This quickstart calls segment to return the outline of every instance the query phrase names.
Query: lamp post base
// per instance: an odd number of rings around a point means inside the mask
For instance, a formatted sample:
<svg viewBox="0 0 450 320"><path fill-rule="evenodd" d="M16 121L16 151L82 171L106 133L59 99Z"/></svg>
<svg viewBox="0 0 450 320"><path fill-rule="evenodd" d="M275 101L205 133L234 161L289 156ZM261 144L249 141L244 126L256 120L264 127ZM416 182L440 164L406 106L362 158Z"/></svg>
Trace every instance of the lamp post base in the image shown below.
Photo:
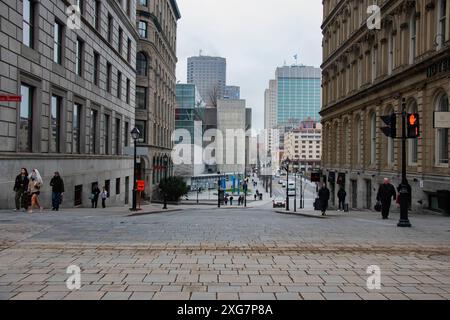
<svg viewBox="0 0 450 320"><path fill-rule="evenodd" d="M412 227L412 226L409 220L403 220L401 219L397 225L399 227Z"/></svg>

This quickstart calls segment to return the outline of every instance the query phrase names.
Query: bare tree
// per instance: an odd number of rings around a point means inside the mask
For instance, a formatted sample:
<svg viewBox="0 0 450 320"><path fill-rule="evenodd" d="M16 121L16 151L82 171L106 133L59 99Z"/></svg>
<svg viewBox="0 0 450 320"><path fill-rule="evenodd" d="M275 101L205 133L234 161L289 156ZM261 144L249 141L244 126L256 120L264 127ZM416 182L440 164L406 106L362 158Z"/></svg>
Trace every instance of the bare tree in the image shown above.
<svg viewBox="0 0 450 320"><path fill-rule="evenodd" d="M220 98L220 91L218 85L214 85L211 89L208 94L209 101L208 102L212 107L217 108L218 102L218 101Z"/></svg>

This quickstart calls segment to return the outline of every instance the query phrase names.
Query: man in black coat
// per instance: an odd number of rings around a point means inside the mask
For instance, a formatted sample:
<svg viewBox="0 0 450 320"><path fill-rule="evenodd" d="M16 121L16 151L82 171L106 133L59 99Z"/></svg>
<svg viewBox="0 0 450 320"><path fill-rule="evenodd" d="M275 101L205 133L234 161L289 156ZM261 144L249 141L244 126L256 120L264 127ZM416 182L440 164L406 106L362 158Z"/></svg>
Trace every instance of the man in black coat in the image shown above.
<svg viewBox="0 0 450 320"><path fill-rule="evenodd" d="M28 177L28 173L26 169L22 168L20 174L16 177L14 186L13 190L14 190L16 194L15 197L15 203L16 207L15 211L19 211L23 207L26 211L28 207L28 197L27 193L29 181Z"/></svg>
<svg viewBox="0 0 450 320"><path fill-rule="evenodd" d="M382 218L384 219L388 219L390 209L391 205L391 201L394 200L395 202L397 195L395 189L395 188L390 182L388 178L385 178L383 183L379 188L377 195L377 201L380 201L382 206Z"/></svg>
<svg viewBox="0 0 450 320"><path fill-rule="evenodd" d="M346 195L347 195L345 190L343 186L342 185L340 189L337 194L339 202L339 207L338 211L345 211L345 205Z"/></svg>
<svg viewBox="0 0 450 320"><path fill-rule="evenodd" d="M64 183L61 177L60 176L59 172L55 172L53 177L50 182L50 186L52 187L52 210L55 211L59 211L59 208L61 201L62 194L64 193Z"/></svg>
<svg viewBox="0 0 450 320"><path fill-rule="evenodd" d="M330 192L326 185L326 183L323 183L322 187L319 191L318 196L319 196L319 200L320 208L322 212L322 215L324 216L326 215L326 211L328 207L328 202L330 198Z"/></svg>

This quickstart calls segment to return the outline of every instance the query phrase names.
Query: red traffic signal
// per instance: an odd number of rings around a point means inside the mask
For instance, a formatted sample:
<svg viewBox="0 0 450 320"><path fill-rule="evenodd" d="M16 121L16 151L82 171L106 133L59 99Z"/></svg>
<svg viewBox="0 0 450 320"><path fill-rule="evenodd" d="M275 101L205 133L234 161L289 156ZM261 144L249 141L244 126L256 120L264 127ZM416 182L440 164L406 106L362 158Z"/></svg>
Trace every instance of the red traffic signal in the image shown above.
<svg viewBox="0 0 450 320"><path fill-rule="evenodd" d="M420 136L420 132L419 115L418 113L407 114L407 138L416 138Z"/></svg>

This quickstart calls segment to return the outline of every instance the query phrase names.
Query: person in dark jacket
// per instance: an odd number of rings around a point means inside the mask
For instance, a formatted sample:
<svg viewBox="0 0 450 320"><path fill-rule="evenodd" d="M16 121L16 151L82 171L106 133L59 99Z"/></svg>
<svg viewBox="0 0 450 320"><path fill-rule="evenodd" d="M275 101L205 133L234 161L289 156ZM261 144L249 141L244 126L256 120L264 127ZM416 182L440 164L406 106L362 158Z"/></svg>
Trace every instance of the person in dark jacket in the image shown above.
<svg viewBox="0 0 450 320"><path fill-rule="evenodd" d="M64 184L63 180L60 175L59 172L54 172L54 177L51 179L50 184L51 188L52 186L52 211L59 211L59 207L61 203L62 199L62 195L63 195L65 191L64 188Z"/></svg>
<svg viewBox="0 0 450 320"><path fill-rule="evenodd" d="M322 212L323 217L324 216L326 215L326 211L328 207L328 202L330 198L330 192L325 183L323 183L322 187L319 191L318 197L319 195L319 200L320 208Z"/></svg>
<svg viewBox="0 0 450 320"><path fill-rule="evenodd" d="M346 195L347 195L345 190L344 187L341 187L337 194L339 202L339 207L338 211L345 211L345 207Z"/></svg>
<svg viewBox="0 0 450 320"><path fill-rule="evenodd" d="M397 195L395 189L395 188L390 182L388 178L385 178L383 183L379 188L377 195L377 201L380 201L382 206L382 218L384 219L388 219L390 209L391 205L391 201L394 200L395 202Z"/></svg>
<svg viewBox="0 0 450 320"><path fill-rule="evenodd" d="M101 192L98 186L99 185L94 185L93 189L92 187L92 192L90 197L92 205L92 208L97 208L98 204L98 202L99 196Z"/></svg>
<svg viewBox="0 0 450 320"><path fill-rule="evenodd" d="M26 168L22 168L20 174L16 177L14 187L13 189L16 194L15 195L15 204L16 206L15 211L19 211L22 208L26 211L28 207L28 193L27 193L29 182L28 176L28 172Z"/></svg>

